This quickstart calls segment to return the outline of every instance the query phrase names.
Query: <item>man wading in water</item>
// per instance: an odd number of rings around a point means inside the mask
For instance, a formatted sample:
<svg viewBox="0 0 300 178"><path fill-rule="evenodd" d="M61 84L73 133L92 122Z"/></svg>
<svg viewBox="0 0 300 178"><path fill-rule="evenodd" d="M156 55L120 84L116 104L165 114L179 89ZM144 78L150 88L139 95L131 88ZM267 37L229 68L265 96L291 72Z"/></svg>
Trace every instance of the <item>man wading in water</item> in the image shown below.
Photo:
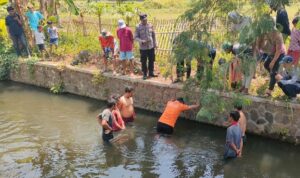
<svg viewBox="0 0 300 178"><path fill-rule="evenodd" d="M179 117L181 112L194 109L199 108L199 105L186 105L183 99L184 98L179 98L175 100L173 100L168 102L166 107L164 111L157 124L157 132L167 134L172 134L177 120Z"/></svg>
<svg viewBox="0 0 300 178"><path fill-rule="evenodd" d="M226 141L224 157L224 159L232 158L241 157L242 153L243 144L242 137L242 131L238 123L240 118L240 115L238 111L231 111L229 115L228 120L231 124L231 126L227 128Z"/></svg>
<svg viewBox="0 0 300 178"><path fill-rule="evenodd" d="M247 120L245 114L244 114L242 105L235 105L235 108L238 113L239 111L240 117L240 118L238 122L240 127L242 131L242 135L243 143L246 143L246 136L245 132L246 134Z"/></svg>
<svg viewBox="0 0 300 178"><path fill-rule="evenodd" d="M108 103L107 104L107 108L103 110L103 112L98 115L97 118L100 125L103 129L102 134L102 138L104 142L108 142L112 139L114 138L113 133L113 116L112 112L115 107L116 103L117 102L113 99L109 99Z"/></svg>
<svg viewBox="0 0 300 178"><path fill-rule="evenodd" d="M133 88L131 87L126 87L125 90L125 94L121 97L119 103L120 101L120 108L119 108L123 119L125 123L132 122L133 122L135 118L135 114L133 102Z"/></svg>

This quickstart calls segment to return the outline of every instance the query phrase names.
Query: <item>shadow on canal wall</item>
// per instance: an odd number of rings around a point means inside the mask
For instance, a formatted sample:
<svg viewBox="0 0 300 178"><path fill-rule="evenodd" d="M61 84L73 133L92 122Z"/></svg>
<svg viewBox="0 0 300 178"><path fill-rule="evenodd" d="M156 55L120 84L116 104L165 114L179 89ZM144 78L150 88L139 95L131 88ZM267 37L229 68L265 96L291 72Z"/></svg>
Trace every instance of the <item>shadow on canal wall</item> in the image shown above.
<svg viewBox="0 0 300 178"><path fill-rule="evenodd" d="M124 93L124 86L133 86L135 90L134 97L136 107L156 112L162 112L168 100L184 95L180 85L174 85L164 84L152 81L144 81L140 79L134 79L123 76L114 76L110 74L96 75L95 71L69 66L60 66L56 64L52 64L38 63L34 64L33 69L25 63L20 63L18 70L11 71L10 78L13 81L24 83L46 88L50 88L60 83L64 83L64 91L70 93L102 100L106 100L110 94L117 93ZM248 120L247 131L251 133L295 143L300 143L300 104L293 104L277 101L273 101L257 97L249 96L253 103L245 109ZM224 116L220 116L220 118L213 121L199 120L197 121L201 122L223 127ZM185 113L184 118L196 120L196 113L190 113ZM230 100L230 94L220 94ZM199 98L196 92L194 99Z"/></svg>

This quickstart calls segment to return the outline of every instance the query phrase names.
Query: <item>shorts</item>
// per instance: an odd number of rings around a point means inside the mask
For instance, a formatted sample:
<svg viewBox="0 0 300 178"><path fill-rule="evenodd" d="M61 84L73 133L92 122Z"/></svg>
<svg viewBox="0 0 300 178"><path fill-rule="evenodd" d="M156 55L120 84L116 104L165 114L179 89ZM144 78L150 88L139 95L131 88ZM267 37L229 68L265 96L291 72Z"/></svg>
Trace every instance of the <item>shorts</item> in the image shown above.
<svg viewBox="0 0 300 178"><path fill-rule="evenodd" d="M293 63L294 65L298 65L298 63L300 59L300 51L296 51L288 50L288 55L292 57L293 57Z"/></svg>
<svg viewBox="0 0 300 178"><path fill-rule="evenodd" d="M108 60L111 59L113 59L113 56L112 51L114 50L108 47L106 47L105 46L104 51L103 57Z"/></svg>
<svg viewBox="0 0 300 178"><path fill-rule="evenodd" d="M104 142L108 142L112 139L114 138L112 131L111 133L107 134L103 133L102 136L102 138Z"/></svg>
<svg viewBox="0 0 300 178"><path fill-rule="evenodd" d="M120 60L130 60L134 59L133 52L131 51L127 51L125 52L120 52Z"/></svg>
<svg viewBox="0 0 300 178"><path fill-rule="evenodd" d="M164 123L158 122L157 125L157 132L159 133L168 134L172 134L173 132L173 127L170 126Z"/></svg>
<svg viewBox="0 0 300 178"><path fill-rule="evenodd" d="M58 45L58 38L57 38L50 39L50 43L49 41L50 45Z"/></svg>
<svg viewBox="0 0 300 178"><path fill-rule="evenodd" d="M45 45L43 44L37 44L39 51L44 51L45 49Z"/></svg>
<svg viewBox="0 0 300 178"><path fill-rule="evenodd" d="M134 115L130 116L132 117L123 117L123 121L126 123L135 121L134 120Z"/></svg>

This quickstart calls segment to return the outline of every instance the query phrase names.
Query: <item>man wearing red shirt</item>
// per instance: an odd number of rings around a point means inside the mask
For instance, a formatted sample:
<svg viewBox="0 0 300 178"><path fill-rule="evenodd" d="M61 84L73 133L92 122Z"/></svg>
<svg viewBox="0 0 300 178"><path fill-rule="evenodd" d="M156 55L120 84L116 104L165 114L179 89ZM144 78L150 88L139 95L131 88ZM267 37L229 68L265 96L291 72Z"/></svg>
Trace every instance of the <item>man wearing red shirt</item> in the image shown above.
<svg viewBox="0 0 300 178"><path fill-rule="evenodd" d="M124 21L125 20L120 20L119 19L118 24L117 36L120 41L120 59L122 64L123 70L122 74L126 74L127 67L129 66L130 70L130 74L133 75L133 60L134 58L132 50L133 50L133 46L134 40L132 30L128 27L126 25Z"/></svg>
<svg viewBox="0 0 300 178"><path fill-rule="evenodd" d="M99 35L99 41L101 45L103 51L103 55L104 71L107 71L107 63L109 59L113 59L114 58L114 51L115 49L114 38L110 33L105 30L102 30L101 35L100 37ZM115 61L113 60L113 70L115 70Z"/></svg>

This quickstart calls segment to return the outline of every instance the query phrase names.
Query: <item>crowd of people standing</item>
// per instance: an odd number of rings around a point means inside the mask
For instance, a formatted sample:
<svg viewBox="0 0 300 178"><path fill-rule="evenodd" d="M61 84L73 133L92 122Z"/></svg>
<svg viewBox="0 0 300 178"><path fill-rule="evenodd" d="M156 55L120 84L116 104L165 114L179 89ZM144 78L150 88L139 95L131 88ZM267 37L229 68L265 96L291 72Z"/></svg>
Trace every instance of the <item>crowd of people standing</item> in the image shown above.
<svg viewBox="0 0 300 178"><path fill-rule="evenodd" d="M271 95L276 83L289 98L296 100L295 94L300 93L298 66L300 55L300 16L293 17L291 30L288 15L283 5L279 3L275 4L270 4L270 8L277 13L275 21L271 20L274 23L272 29L262 34L250 45L241 44L234 42L227 42L222 45L223 49L226 53L230 53L234 56L229 65L225 79L230 81L232 89L248 94L252 79L255 77L258 61L262 61L269 74L269 86L265 94L266 98ZM134 53L134 42L137 41L139 45L140 58L142 75L143 80L153 77L157 77L154 70L155 54L155 49L158 47L154 28L152 24L148 22L147 14L143 13L139 15L140 21L134 32L126 24L122 19L118 21L118 27L116 31L116 39L108 30L103 29L99 37L99 41L102 49L102 60L104 72L108 71L108 64L113 63L113 74L119 73L123 75L134 75L135 70ZM34 41L42 56L52 54L54 46L58 47L59 36L58 29L52 21L48 21L46 26L41 25L45 18L39 11L35 11L33 6L29 5L26 14L29 26L32 32ZM24 23L13 7L8 7L7 10L9 14L6 18L6 25L11 39L18 55L21 55L23 49L28 56L30 53L28 46L29 43L25 36L23 27ZM227 16L233 25L231 30L234 33L242 30L251 24L251 18L243 16L236 12L232 12ZM183 81L185 71L188 79L191 75L191 61L177 61L176 73L177 77L174 83ZM208 55L212 69L216 55L217 49L209 45L207 45ZM197 69L197 76L204 70L202 65L198 60ZM282 65L286 60L282 59L289 58L292 60L291 65ZM290 39L288 50L286 48L284 43ZM47 50L46 44L49 44L51 50Z"/></svg>
<svg viewBox="0 0 300 178"><path fill-rule="evenodd" d="M43 25L43 21L45 20L44 16L38 11L34 10L33 4L32 6L31 4L27 7L28 9L25 15L28 22L29 27L31 31L32 39L31 43L26 37L24 29L24 22L19 15L12 6L7 7L8 15L5 20L5 23L8 30L8 33L13 43L15 49L18 56L22 56L22 52L24 51L26 56L30 56L31 52L29 48L29 43L36 44L36 45L43 58L46 53L48 57L49 55L48 51L46 47L46 39L50 47L50 55L54 46L58 47L58 30L55 26L53 21L48 21L46 26Z"/></svg>
<svg viewBox="0 0 300 178"><path fill-rule="evenodd" d="M299 64L300 52L300 16L295 16L292 21L292 30L291 30L287 13L284 7L280 2L275 5L271 3L270 8L277 13L275 20L269 15L264 16L265 19L264 24L270 28L259 35L252 44L243 44L226 42L221 46L226 53L230 53L234 56L229 65L229 79L232 89L248 94L252 78L255 78L256 68L259 63L263 63L264 67L269 74L269 86L265 93L265 97L270 97L277 82L278 85L287 96L294 101L297 101L296 97L300 92ZM229 19L233 24L233 30L243 30L251 25L251 18L244 17L235 12L231 12L229 15ZM285 45L289 41L288 51ZM218 64L223 65L224 61ZM237 87L240 82L240 88Z"/></svg>
<svg viewBox="0 0 300 178"><path fill-rule="evenodd" d="M120 19L118 22L118 28L116 33L120 43L120 47L118 50L117 40L106 30L102 30L99 40L102 48L103 54L104 71L107 71L107 64L109 60L112 60L113 66L113 72L116 73L118 72L117 68L120 67L122 68L120 73L124 75L128 73L129 68L129 74L133 76L134 70L134 64L133 60L134 58L133 49L135 40L139 43L140 55L141 67L143 75L143 81L150 77L158 77L154 72L155 52L157 45L156 37L153 25L148 22L147 18L147 14L139 14L140 19L140 23L136 27L134 35L132 31L127 25L124 20Z"/></svg>

